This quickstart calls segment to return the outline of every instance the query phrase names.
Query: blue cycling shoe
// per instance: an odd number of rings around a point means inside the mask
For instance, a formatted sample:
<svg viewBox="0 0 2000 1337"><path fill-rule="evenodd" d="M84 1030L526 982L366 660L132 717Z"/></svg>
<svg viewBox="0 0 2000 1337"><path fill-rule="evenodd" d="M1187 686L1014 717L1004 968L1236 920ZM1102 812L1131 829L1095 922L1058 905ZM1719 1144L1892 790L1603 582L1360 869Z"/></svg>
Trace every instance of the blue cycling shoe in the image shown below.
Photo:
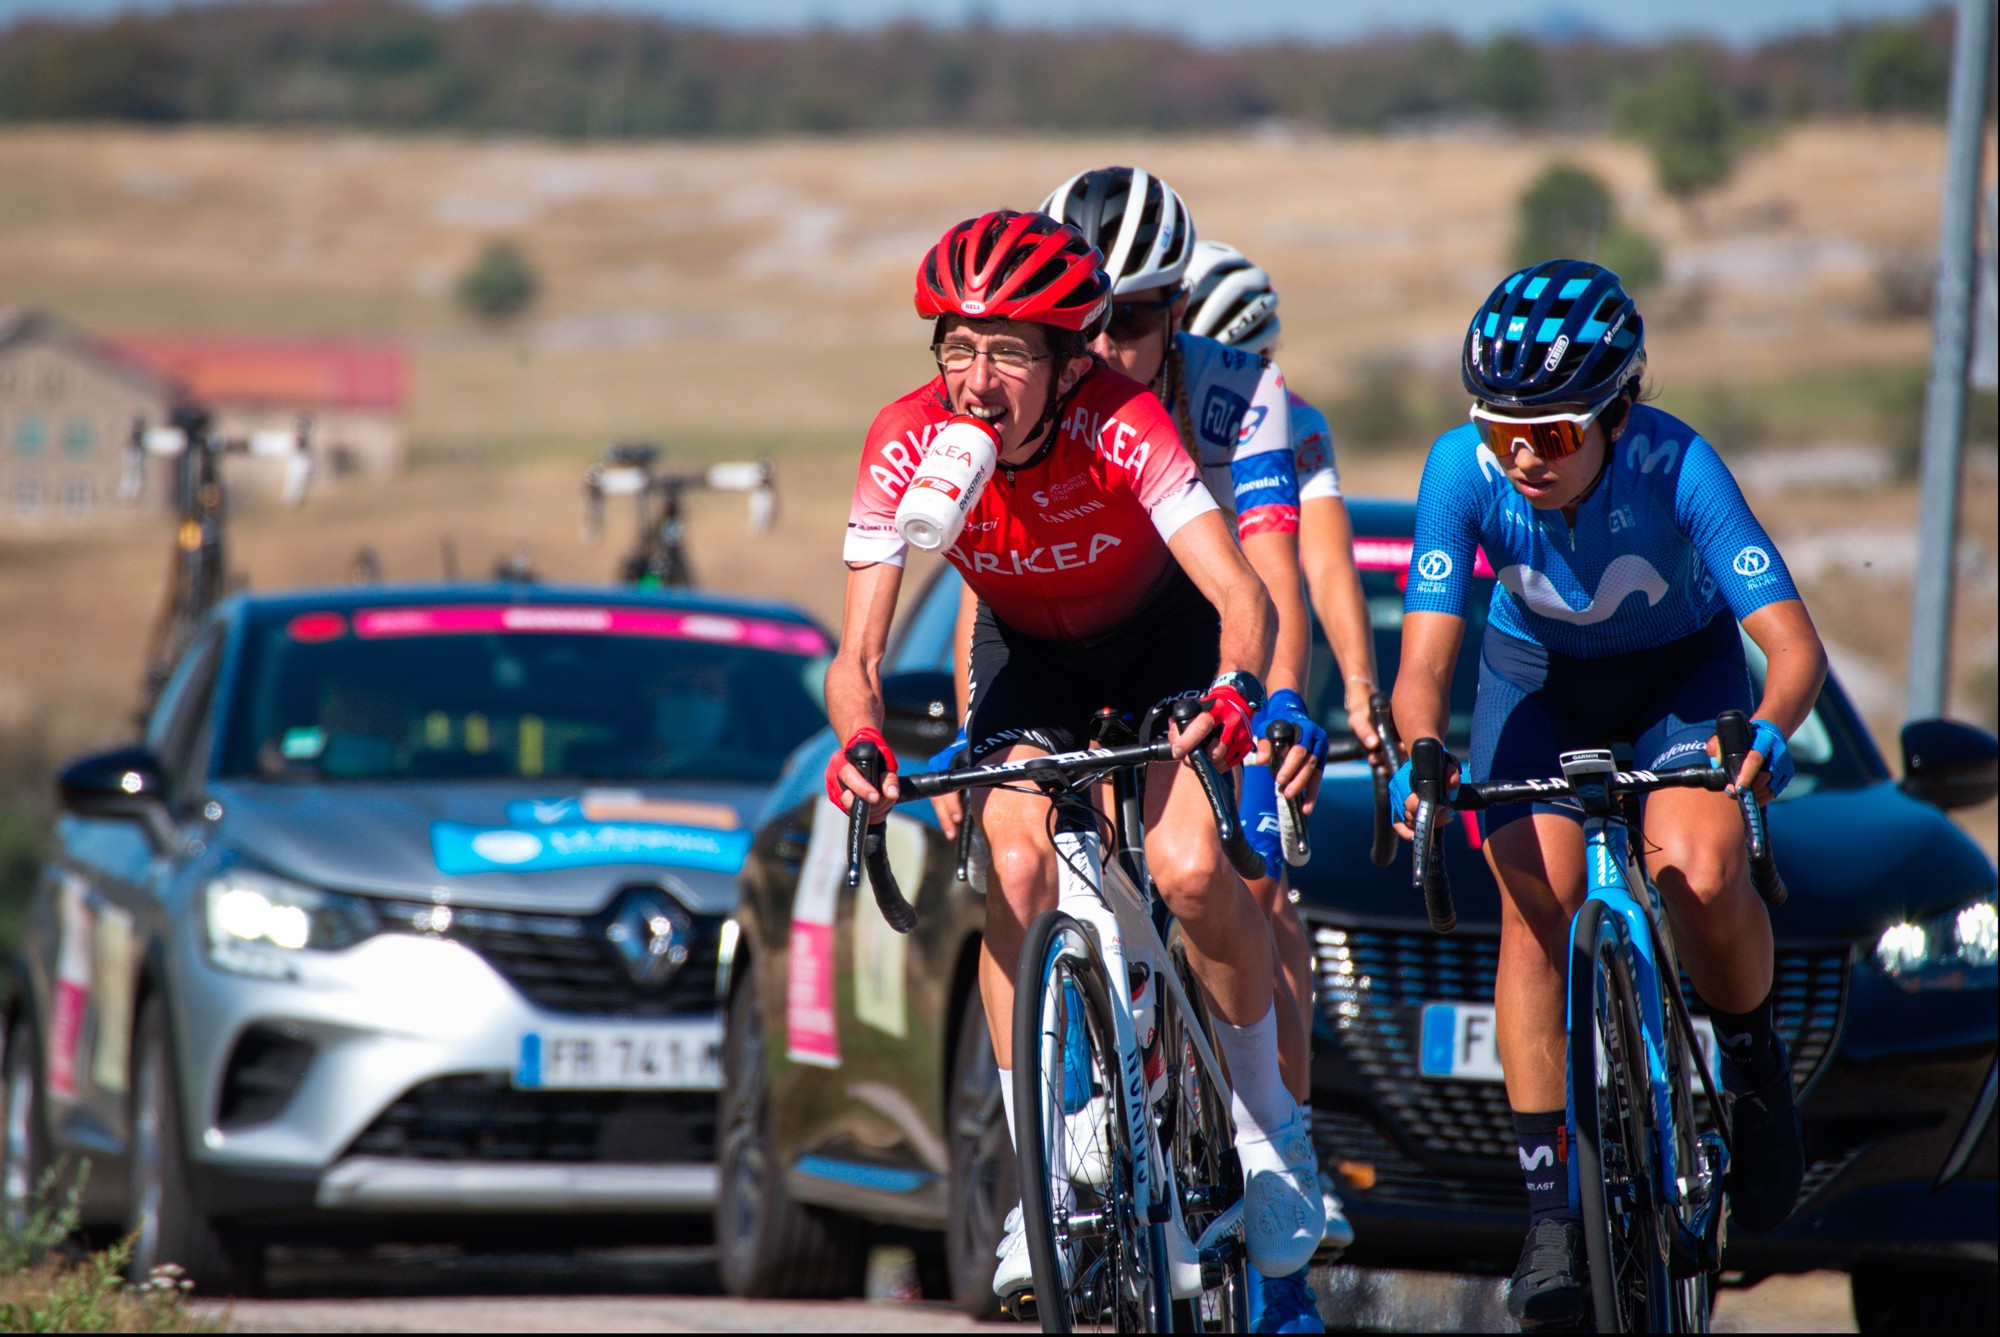
<svg viewBox="0 0 2000 1337"><path fill-rule="evenodd" d="M1286 1276L1266 1278L1253 1267L1246 1267L1249 1281L1248 1296L1252 1333L1322 1333L1326 1331L1318 1309L1317 1298L1307 1282L1307 1269Z"/></svg>

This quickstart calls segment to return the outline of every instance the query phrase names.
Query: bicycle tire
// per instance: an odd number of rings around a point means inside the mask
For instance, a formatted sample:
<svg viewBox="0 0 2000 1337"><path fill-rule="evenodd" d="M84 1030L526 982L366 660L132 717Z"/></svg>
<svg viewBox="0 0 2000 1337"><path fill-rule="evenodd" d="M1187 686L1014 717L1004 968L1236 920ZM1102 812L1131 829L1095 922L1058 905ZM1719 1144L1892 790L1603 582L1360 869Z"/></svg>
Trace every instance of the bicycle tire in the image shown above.
<svg viewBox="0 0 2000 1337"><path fill-rule="evenodd" d="M1189 963L1184 937L1177 922L1170 929L1166 943L1172 967L1190 1004L1183 1014L1167 990L1158 990L1160 1053L1167 1069L1168 1092L1162 1104L1160 1135L1181 1201L1182 1218L1191 1239L1198 1241L1204 1229L1220 1214L1243 1198L1243 1177L1234 1146L1229 1092L1212 1081L1187 1033L1199 1030L1213 1052L1220 1052L1203 993ZM1248 1261L1239 1239L1226 1244L1218 1257L1203 1260L1203 1295L1173 1304L1175 1332L1250 1332Z"/></svg>
<svg viewBox="0 0 2000 1337"><path fill-rule="evenodd" d="M1593 1308L1598 1332L1674 1332L1674 1284L1669 1263L1669 1242L1655 1197L1657 1135L1648 1070L1641 1052L1642 1032L1624 919L1592 899L1578 912L1569 965L1570 1009L1569 1076L1576 1163Z"/></svg>
<svg viewBox="0 0 2000 1337"><path fill-rule="evenodd" d="M1691 1051L1674 1009L1685 1007L1676 985L1663 967L1660 973L1662 993L1675 996L1662 998L1662 1015L1666 1022L1667 1072L1674 1077L1671 1103L1676 1160L1684 1184L1692 1192L1705 1178L1698 1141L1701 1129L1695 1113L1694 1094L1699 1080L1694 1065L1702 1060ZM1670 1254L1672 1320L1669 1329L1676 1332L1709 1332L1716 1295L1716 1274L1696 1267L1694 1257ZM1691 1201L1684 1192L1682 1204L1672 1215L1685 1221ZM1667 966L1672 957L1658 952L1656 942L1656 961ZM1705 1185L1709 1193L1722 1193L1720 1181ZM1662 1224L1672 1229L1676 1223L1669 1221Z"/></svg>
<svg viewBox="0 0 2000 1337"><path fill-rule="evenodd" d="M1171 1321L1164 1228L1142 1219L1133 1198L1134 1161L1113 1028L1108 976L1093 938L1077 920L1059 911L1047 911L1031 924L1017 970L1014 1027L1017 1137L1024 1225L1035 1282L1032 1304L1044 1332L1104 1331L1165 1331ZM1099 1185L1071 1168L1094 1153L1106 1158ZM1071 1008L1080 1010L1082 1054L1069 1054ZM1092 1130L1085 1102L1103 1099L1101 1130ZM1069 1144L1074 1126L1096 1140L1072 1154ZM1073 1084L1083 1084L1065 1107L1065 1067Z"/></svg>

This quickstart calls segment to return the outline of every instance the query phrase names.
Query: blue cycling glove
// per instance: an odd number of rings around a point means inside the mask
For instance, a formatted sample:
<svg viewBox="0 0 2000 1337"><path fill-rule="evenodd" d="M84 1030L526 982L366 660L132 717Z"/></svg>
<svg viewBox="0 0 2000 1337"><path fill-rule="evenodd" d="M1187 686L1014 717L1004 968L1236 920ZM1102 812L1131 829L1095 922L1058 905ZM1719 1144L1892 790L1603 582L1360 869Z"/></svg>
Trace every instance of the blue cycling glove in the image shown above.
<svg viewBox="0 0 2000 1337"><path fill-rule="evenodd" d="M942 749L929 758L928 769L933 772L940 772L952 769L960 755L969 746L965 726L961 724L954 739Z"/></svg>
<svg viewBox="0 0 2000 1337"><path fill-rule="evenodd" d="M1301 696L1293 689L1280 689L1270 693L1265 706L1253 719L1253 731L1258 739L1264 739L1269 723L1280 720L1293 724L1298 732L1297 745L1304 748L1315 760L1324 761L1327 732L1311 717Z"/></svg>
<svg viewBox="0 0 2000 1337"><path fill-rule="evenodd" d="M1413 793L1413 761L1407 758L1393 774L1389 783L1389 802L1392 819L1399 823L1406 821L1407 804ZM1455 800L1458 794L1459 784L1455 779L1446 792L1446 800ZM1448 772L1457 767L1456 759L1448 750L1444 753Z"/></svg>
<svg viewBox="0 0 2000 1337"><path fill-rule="evenodd" d="M1783 793L1795 775L1795 765L1784 734L1771 722L1757 718L1753 723L1752 749L1763 755L1771 793L1774 797Z"/></svg>

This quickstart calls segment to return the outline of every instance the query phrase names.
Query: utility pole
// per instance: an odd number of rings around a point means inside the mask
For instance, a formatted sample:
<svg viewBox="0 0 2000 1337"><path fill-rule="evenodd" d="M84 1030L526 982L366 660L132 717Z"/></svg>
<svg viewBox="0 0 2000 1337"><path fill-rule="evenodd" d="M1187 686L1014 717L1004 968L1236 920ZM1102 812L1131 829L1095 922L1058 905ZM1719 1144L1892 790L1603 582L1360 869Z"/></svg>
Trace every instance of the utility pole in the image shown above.
<svg viewBox="0 0 2000 1337"><path fill-rule="evenodd" d="M1986 107L1994 39L1994 0L1959 0L1949 99L1947 161L1929 379L1926 393L1921 460L1921 506L1907 694L1907 718L1914 720L1942 715L1946 706L1969 346L1974 300L1975 254Z"/></svg>

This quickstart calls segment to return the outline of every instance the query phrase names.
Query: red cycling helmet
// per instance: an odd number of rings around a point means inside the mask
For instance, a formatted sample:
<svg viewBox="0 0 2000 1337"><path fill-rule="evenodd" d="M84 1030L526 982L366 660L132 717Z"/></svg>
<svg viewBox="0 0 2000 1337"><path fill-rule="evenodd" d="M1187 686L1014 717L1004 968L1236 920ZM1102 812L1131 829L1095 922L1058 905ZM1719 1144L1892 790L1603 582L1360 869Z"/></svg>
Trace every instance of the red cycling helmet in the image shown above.
<svg viewBox="0 0 2000 1337"><path fill-rule="evenodd" d="M1005 319L1044 324L1094 337L1108 315L1111 281L1102 269L1102 255L1079 230L1042 214L1000 210L954 225L926 255L916 274L915 310L924 318L959 315L981 319Z"/></svg>

